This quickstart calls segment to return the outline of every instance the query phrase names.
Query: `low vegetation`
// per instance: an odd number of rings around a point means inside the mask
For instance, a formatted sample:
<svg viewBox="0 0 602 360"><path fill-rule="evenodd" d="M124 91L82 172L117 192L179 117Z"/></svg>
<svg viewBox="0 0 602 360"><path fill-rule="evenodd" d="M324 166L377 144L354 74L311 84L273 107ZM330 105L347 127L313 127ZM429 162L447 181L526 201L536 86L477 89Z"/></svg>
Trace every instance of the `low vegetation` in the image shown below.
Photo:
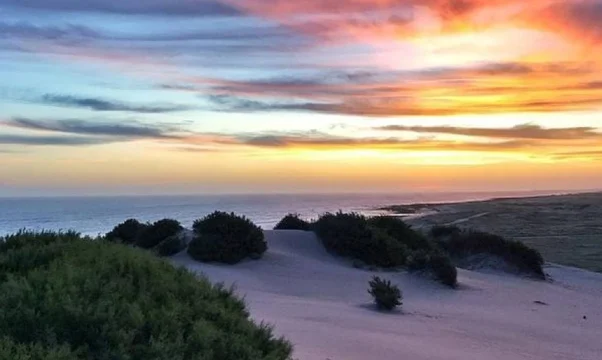
<svg viewBox="0 0 602 360"><path fill-rule="evenodd" d="M339 255L359 259L368 265L372 265L387 268L403 266L406 260L405 247L390 236L384 231L376 228L370 227L366 218L358 214L353 213L349 214L339 212L335 214L328 213L320 217L315 224L314 229L327 249Z"/></svg>
<svg viewBox="0 0 602 360"><path fill-rule="evenodd" d="M258 259L265 253L267 247L262 230L247 218L236 215L232 213L219 212L215 212L202 219L195 221L193 227L195 237L188 246L188 252L192 258L199 261L206 262L218 262L230 264L235 264L246 258Z"/></svg>
<svg viewBox="0 0 602 360"><path fill-rule="evenodd" d="M117 225L114 229L105 235L106 239L112 242L118 242L126 244L133 244L137 241L138 237L148 225L141 223L135 219L128 219L122 223Z"/></svg>
<svg viewBox="0 0 602 360"><path fill-rule="evenodd" d="M328 213L321 216L316 222L313 227L316 233L328 250L338 255L352 258L360 261L369 266L376 266L384 268L397 268L406 266L411 270L419 270L433 273L438 280L447 285L452 287L456 285L457 272L450 259L439 249L437 245L429 241L426 237L412 229L400 219L396 218L379 217L368 219L360 214L338 212L334 214ZM422 255L422 260L418 259Z"/></svg>
<svg viewBox="0 0 602 360"><path fill-rule="evenodd" d="M288 214L282 219L280 221L274 228L274 230L298 230L307 231L311 230L311 224L307 221L301 219L299 214Z"/></svg>
<svg viewBox="0 0 602 360"><path fill-rule="evenodd" d="M462 257L477 254L489 254L497 256L516 267L519 271L530 273L544 279L545 275L543 269L544 259L538 251L527 246L521 242L508 240L500 236L483 232L471 230L462 231L454 227L448 227L446 231L439 230L434 233L431 230L431 235L438 235L437 239L441 247L453 257Z"/></svg>
<svg viewBox="0 0 602 360"><path fill-rule="evenodd" d="M439 225L435 226L430 229L430 233L431 237L435 238L440 240L440 239L448 237L455 236L461 233L462 232L460 228L454 225Z"/></svg>
<svg viewBox="0 0 602 360"><path fill-rule="evenodd" d="M379 310L383 310L390 311L401 305L402 305L402 293L398 286L392 285L390 281L382 279L379 277L373 277L369 284L368 292L373 298Z"/></svg>
<svg viewBox="0 0 602 360"><path fill-rule="evenodd" d="M160 256L165 257L172 256L181 252L186 249L187 245L185 238L181 234L177 234L167 238L159 243L154 249L155 253Z"/></svg>
<svg viewBox="0 0 602 360"><path fill-rule="evenodd" d="M378 216L367 219L369 226L382 230L412 251L422 250L429 251L433 250L434 248L433 244L422 234L414 230L400 218L389 216Z"/></svg>
<svg viewBox="0 0 602 360"><path fill-rule="evenodd" d="M183 229L179 221L171 219L164 219L155 222L144 227L136 240L135 245L144 249L152 249L168 238L175 236L180 233Z"/></svg>
<svg viewBox="0 0 602 360"><path fill-rule="evenodd" d="M269 326L252 322L242 300L235 297L230 289L213 285L183 269L178 269L148 253L130 247L101 240L91 241L72 232L62 233L45 232L41 233L22 232L0 239L0 359L66 360L77 359L116 359L149 360L155 359L274 360L290 359L291 345L283 339L275 338Z"/></svg>
<svg viewBox="0 0 602 360"><path fill-rule="evenodd" d="M153 223L142 223L135 219L129 219L124 222L119 224L104 237L107 241L137 246L144 249L153 249L159 256L170 256L182 251L186 247L186 243L180 235L183 229L182 225L177 220L169 219L165 219L157 221Z"/></svg>

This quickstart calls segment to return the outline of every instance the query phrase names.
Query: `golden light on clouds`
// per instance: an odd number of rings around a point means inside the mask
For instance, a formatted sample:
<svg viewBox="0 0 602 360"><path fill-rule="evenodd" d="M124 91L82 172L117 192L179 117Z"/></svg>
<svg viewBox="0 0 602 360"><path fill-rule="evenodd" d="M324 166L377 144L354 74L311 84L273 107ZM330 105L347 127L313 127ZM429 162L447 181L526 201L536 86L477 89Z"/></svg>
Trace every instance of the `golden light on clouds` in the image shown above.
<svg viewBox="0 0 602 360"><path fill-rule="evenodd" d="M395 190L408 186L427 188L533 188L596 187L602 182L602 42L602 0L336 0L214 0L215 6L203 8L201 2L157 0L151 3L110 0L87 3L65 0L58 7L54 1L30 0L25 8L17 2L10 8L0 8L16 21L0 21L0 56L7 66L0 68L0 76L5 79L0 92L0 162L3 184L15 187L47 184L98 187L143 184L155 188L236 190L247 183L246 189L319 189L325 185L347 190L365 187ZM115 8L126 12L123 18L114 16ZM29 15L32 8L45 16Z"/></svg>

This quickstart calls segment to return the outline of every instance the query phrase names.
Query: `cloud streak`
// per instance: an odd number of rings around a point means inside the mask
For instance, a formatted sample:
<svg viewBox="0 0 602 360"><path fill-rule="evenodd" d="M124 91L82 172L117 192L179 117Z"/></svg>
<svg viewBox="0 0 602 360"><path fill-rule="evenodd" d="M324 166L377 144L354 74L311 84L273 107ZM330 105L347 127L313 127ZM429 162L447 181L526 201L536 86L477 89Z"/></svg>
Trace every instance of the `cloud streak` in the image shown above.
<svg viewBox="0 0 602 360"><path fill-rule="evenodd" d="M231 16L240 15L239 11L223 2L211 0L192 0L180 1L158 0L136 1L102 0L89 0L84 2L77 0L4 0L3 3L7 6L24 9L35 9L51 11L68 12L91 12L121 14L138 15L181 16L211 17L222 16Z"/></svg>
<svg viewBox="0 0 602 360"><path fill-rule="evenodd" d="M39 101L42 103L50 105L67 107L84 108L100 112L111 111L119 111L141 113L156 114L183 111L190 110L191 107L179 105L135 105L95 98L78 97L66 95L56 95L46 94Z"/></svg>
<svg viewBox="0 0 602 360"><path fill-rule="evenodd" d="M102 144L112 142L108 139L84 137L54 136L41 136L19 135L12 135L0 134L0 145L15 145L38 146L67 146L71 147L78 146L85 146Z"/></svg>
<svg viewBox="0 0 602 360"><path fill-rule="evenodd" d="M524 124L508 128L473 128L446 126L435 126L431 127L423 126L414 126L392 125L373 128L376 130L391 131L413 132L417 133L457 135L473 137L482 137L496 139L520 139L543 140L567 140L602 139L602 132L595 128L591 127L555 128L547 128L537 125Z"/></svg>
<svg viewBox="0 0 602 360"><path fill-rule="evenodd" d="M111 123L93 122L72 119L62 120L39 120L24 118L16 118L4 122L5 126L28 130L65 133L70 134L94 136L105 136L123 140L126 139L172 139L177 137L169 133L175 129L153 126L148 126L137 124L132 124L128 125Z"/></svg>

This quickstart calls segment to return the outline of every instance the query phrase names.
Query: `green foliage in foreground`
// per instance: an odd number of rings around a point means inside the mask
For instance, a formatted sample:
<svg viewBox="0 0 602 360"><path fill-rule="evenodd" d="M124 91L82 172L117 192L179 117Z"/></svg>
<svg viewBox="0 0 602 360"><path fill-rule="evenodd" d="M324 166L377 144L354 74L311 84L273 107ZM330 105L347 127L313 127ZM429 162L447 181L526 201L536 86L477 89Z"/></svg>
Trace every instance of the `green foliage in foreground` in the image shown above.
<svg viewBox="0 0 602 360"><path fill-rule="evenodd" d="M394 309L398 306L402 305L402 294L400 289L396 286L391 284L390 280L385 280L375 276L369 283L370 288L368 290L369 294L372 295L377 306L381 310L385 310L390 311Z"/></svg>
<svg viewBox="0 0 602 360"><path fill-rule="evenodd" d="M439 238L439 243L450 255L458 257L484 253L499 256L507 262L515 266L520 270L545 279L545 274L543 270L544 259L538 251L529 247L521 242L508 240L500 236L483 232L471 230L467 231L462 231L453 227L447 228L446 237ZM435 233L442 233L441 227Z"/></svg>
<svg viewBox="0 0 602 360"><path fill-rule="evenodd" d="M282 219L280 221L274 228L276 230L298 230L307 231L311 230L311 224L305 220L301 219L299 214L288 214Z"/></svg>
<svg viewBox="0 0 602 360"><path fill-rule="evenodd" d="M314 230L327 249L335 254L360 260L368 265L372 265L387 268L394 268L406 266L411 270L422 270L432 273L436 279L448 286L453 287L457 285L457 272L450 259L434 244L421 234L412 229L399 218L387 217L377 217L368 219L361 215L353 213L350 214L339 212L335 214L328 213L321 216L314 225ZM424 254L424 258L419 267L416 262L409 264L407 260L412 259L413 254Z"/></svg>
<svg viewBox="0 0 602 360"><path fill-rule="evenodd" d="M195 237L188 246L188 254L196 260L206 262L218 262L230 264L235 264L246 258L258 259L264 254L267 249L267 244L262 230L246 217L236 215L233 213L215 212L202 219L195 221L193 226Z"/></svg>
<svg viewBox="0 0 602 360"><path fill-rule="evenodd" d="M62 360L73 359L104 359L145 360L160 359L269 360L290 359L291 345L283 339L275 339L269 326L252 323L242 301L232 295L232 291L219 286L215 286L183 269L178 269L146 252L122 245L82 238L75 233L41 233L22 232L0 239L0 359Z"/></svg>

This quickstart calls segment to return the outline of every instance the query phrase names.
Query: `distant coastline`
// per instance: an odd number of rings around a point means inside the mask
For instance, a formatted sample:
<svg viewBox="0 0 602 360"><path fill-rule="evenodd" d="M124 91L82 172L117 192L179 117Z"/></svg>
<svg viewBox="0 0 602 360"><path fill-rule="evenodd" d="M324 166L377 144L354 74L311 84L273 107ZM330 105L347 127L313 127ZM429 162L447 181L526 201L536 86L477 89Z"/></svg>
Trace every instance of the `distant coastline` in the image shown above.
<svg viewBox="0 0 602 360"><path fill-rule="evenodd" d="M558 264L577 267L599 272L602 272L602 192L588 192L586 193L558 194L541 196L496 198L485 200L462 202L412 204L406 205L395 205L378 208L396 216L400 216L416 228L426 228L436 225L452 225L494 233L523 242L538 249L547 260Z"/></svg>

